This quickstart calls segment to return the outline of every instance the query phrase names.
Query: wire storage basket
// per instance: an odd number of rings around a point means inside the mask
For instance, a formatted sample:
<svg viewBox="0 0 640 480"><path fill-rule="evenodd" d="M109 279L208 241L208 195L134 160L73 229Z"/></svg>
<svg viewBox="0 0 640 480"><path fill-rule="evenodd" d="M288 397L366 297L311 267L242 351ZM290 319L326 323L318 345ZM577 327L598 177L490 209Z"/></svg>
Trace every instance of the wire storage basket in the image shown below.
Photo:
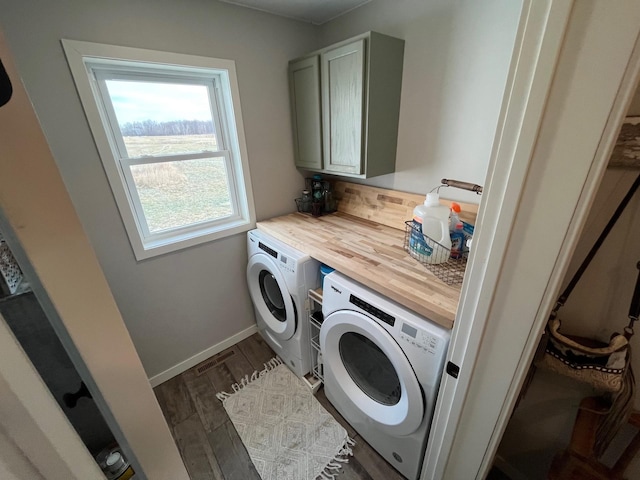
<svg viewBox="0 0 640 480"><path fill-rule="evenodd" d="M468 251L465 247L456 259L451 256L451 249L445 247L429 237L423 234L421 230L415 227L413 221L405 221L405 231L404 248L410 256L421 263L438 278L445 283L449 285L456 285L462 283L467 263ZM423 253L425 246L430 251L430 255ZM465 236L466 241L470 238L467 234Z"/></svg>

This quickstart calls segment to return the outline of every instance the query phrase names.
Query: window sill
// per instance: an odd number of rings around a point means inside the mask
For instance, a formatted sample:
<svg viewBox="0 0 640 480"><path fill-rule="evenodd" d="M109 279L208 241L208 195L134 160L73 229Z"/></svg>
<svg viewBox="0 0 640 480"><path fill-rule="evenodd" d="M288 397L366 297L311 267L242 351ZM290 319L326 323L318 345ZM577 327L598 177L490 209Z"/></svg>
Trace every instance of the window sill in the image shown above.
<svg viewBox="0 0 640 480"><path fill-rule="evenodd" d="M228 223L224 225L196 231L157 240L151 240L139 245L134 245L134 239L130 239L132 244L136 260L139 261L191 247L243 233L255 228L255 222L244 219L240 219L232 223Z"/></svg>

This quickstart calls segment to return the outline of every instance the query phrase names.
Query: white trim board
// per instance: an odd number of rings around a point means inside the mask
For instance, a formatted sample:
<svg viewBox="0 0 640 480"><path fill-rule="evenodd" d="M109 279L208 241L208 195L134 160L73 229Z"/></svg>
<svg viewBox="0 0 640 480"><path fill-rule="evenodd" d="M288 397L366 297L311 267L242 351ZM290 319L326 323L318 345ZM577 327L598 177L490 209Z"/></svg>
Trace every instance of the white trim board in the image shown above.
<svg viewBox="0 0 640 480"><path fill-rule="evenodd" d="M578 243L608 164L622 124L635 117L624 117L640 80L640 36L638 36L632 53L605 126L575 210L555 266L549 278L548 284L538 310L509 391L487 450L490 454L484 457L487 471L490 467L491 457L497 450L503 433L510 418L537 347L540 336L546 324L549 313L554 306L576 247Z"/></svg>
<svg viewBox="0 0 640 480"><path fill-rule="evenodd" d="M72 40L62 38L61 43L85 114L132 249L138 261L245 232L255 227L255 209L235 62L231 60ZM215 89L208 91L210 95L216 90L220 97L212 106L212 115L228 112L218 118L227 118L221 127L215 122L225 148L230 153L226 164L230 193L236 216L209 223L207 227L195 224L179 229L180 233L150 234L143 215L134 213L142 209L136 190L131 184L132 180L122 165L133 160L122 158L122 153L116 154L118 141L107 130L114 120L115 113L109 114L96 98L101 92L97 79L90 72L93 65L116 65L122 61L149 65L148 75L163 71L176 75L188 74L186 78L193 78L205 73L210 77L217 77Z"/></svg>
<svg viewBox="0 0 640 480"><path fill-rule="evenodd" d="M606 153L613 145L610 141L611 115L619 115L617 126L622 122L621 91L625 96L633 90L627 69L635 70L632 52L640 31L640 4L636 1L609 2L599 0L594 2L574 2L571 11L549 95L523 184L512 190L505 202L517 202L515 221L507 226L510 236L495 288L482 294L488 296L489 310L483 330L475 333L483 339L474 361L464 406L459 417L454 440L443 476L431 478L482 479L490 466L541 332L567 266L569 256L574 247L606 164ZM566 7L566 2L553 1L551 6ZM543 43L548 36L545 31L542 36Z"/></svg>
<svg viewBox="0 0 640 480"><path fill-rule="evenodd" d="M442 380L433 423L427 446L421 480L447 478L472 478L476 476L449 476L448 469L452 467L448 462L448 457L465 454L454 450L460 419L473 400L467 398L469 387L472 382L477 355L482 345L485 326L489 320L489 312L515 219L520 194L526 177L564 34L571 7L570 2L537 1L528 0L524 2L497 132L482 202L478 215L474 244L465 278L447 359L460 367L460 373L457 379L445 374ZM468 474L477 466L467 458L465 465L469 466Z"/></svg>
<svg viewBox="0 0 640 480"><path fill-rule="evenodd" d="M153 389L159 385L195 366L211 357L236 344L252 335L258 331L257 325L253 325L210 347L166 370L148 379Z"/></svg>
<svg viewBox="0 0 640 480"><path fill-rule="evenodd" d="M15 477L3 475L1 467L0 478L31 479L44 479L39 473L51 480L78 480L102 477L102 473L37 372L11 332L2 315L0 315L0 447L0 467L4 464L13 473L23 473Z"/></svg>

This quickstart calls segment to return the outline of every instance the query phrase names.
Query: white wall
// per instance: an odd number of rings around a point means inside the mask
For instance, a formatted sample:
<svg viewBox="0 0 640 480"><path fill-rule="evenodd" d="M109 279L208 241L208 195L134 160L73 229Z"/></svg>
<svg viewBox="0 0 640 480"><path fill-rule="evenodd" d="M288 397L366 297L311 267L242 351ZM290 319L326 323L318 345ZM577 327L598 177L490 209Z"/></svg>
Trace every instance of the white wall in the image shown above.
<svg viewBox="0 0 640 480"><path fill-rule="evenodd" d="M236 63L249 159L258 220L290 212L294 207L293 199L304 183L294 166L289 110L287 75L287 61L315 48L315 30L313 26L210 0L189 0L178 2L168 0L108 1L84 0L26 0L19 2L0 0L0 25L5 32L17 65L76 210L96 252L149 378L251 326L254 320L245 280L246 250L245 237L240 235L141 262L135 260L80 104L60 43L63 38L233 59Z"/></svg>
<svg viewBox="0 0 640 480"><path fill-rule="evenodd" d="M452 178L480 184L484 183L515 38L522 1L504 0L489 0L481 2L466 0L453 2L446 0L375 0L321 27L320 44L324 46L370 30L405 39L404 68L395 173L367 180L366 184L423 194L439 184L442 178ZM441 191L444 197L478 203L477 195L454 189Z"/></svg>

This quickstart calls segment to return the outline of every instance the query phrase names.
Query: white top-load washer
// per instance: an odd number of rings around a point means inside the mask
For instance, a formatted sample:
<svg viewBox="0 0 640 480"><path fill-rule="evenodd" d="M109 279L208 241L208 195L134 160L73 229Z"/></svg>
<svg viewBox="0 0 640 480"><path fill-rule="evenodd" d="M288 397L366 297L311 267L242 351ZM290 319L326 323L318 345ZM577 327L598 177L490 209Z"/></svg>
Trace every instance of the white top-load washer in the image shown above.
<svg viewBox="0 0 640 480"><path fill-rule="evenodd" d="M305 305L309 290L319 287L319 262L294 248L258 230L251 230L247 235L248 252L247 281L256 316L256 320L259 333L288 367L300 378L310 371L310 357L309 324L307 319Z"/></svg>
<svg viewBox="0 0 640 480"><path fill-rule="evenodd" d="M327 398L364 439L403 475L412 480L419 477L450 336L449 331L342 275L334 271L324 279L323 294L323 321L320 333L320 343L323 360L325 391Z"/></svg>

